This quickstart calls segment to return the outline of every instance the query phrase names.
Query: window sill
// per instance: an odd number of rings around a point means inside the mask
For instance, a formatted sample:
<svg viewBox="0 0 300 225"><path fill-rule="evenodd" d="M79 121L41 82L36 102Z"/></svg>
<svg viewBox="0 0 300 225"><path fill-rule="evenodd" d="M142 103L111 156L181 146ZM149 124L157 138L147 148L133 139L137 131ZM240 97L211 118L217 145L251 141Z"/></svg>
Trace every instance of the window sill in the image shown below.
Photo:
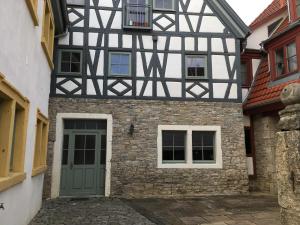
<svg viewBox="0 0 300 225"><path fill-rule="evenodd" d="M171 12L175 13L177 11L174 9L169 9L157 8L153 8L153 12L157 11L158 12Z"/></svg>
<svg viewBox="0 0 300 225"><path fill-rule="evenodd" d="M187 163L162 163L158 165L158 168L163 169L222 169L222 163L210 163L204 162L206 163L191 163L193 164Z"/></svg>
<svg viewBox="0 0 300 225"><path fill-rule="evenodd" d="M33 169L32 171L32 175L30 176L34 177L42 174L46 172L47 168L47 166L45 165L43 166L41 166Z"/></svg>
<svg viewBox="0 0 300 225"><path fill-rule="evenodd" d="M290 72L280 75L275 75L275 77L271 80L274 81L279 80L284 78L290 76L299 72L297 69L296 71Z"/></svg>
<svg viewBox="0 0 300 225"><path fill-rule="evenodd" d="M46 41L45 42L44 38L42 38L41 44L47 59L49 65L52 71L54 68L54 63L53 65L52 59L50 55L50 53L47 46Z"/></svg>
<svg viewBox="0 0 300 225"><path fill-rule="evenodd" d="M26 0L26 2L30 12L34 25L37 26L39 25L38 17L36 9L34 9L34 5L33 5L31 0Z"/></svg>
<svg viewBox="0 0 300 225"><path fill-rule="evenodd" d="M186 77L186 80L203 80L207 81L208 79L208 77Z"/></svg>
<svg viewBox="0 0 300 225"><path fill-rule="evenodd" d="M0 192L1 192L10 188L24 181L26 177L26 173L12 173L8 175L10 176L4 177L0 177Z"/></svg>

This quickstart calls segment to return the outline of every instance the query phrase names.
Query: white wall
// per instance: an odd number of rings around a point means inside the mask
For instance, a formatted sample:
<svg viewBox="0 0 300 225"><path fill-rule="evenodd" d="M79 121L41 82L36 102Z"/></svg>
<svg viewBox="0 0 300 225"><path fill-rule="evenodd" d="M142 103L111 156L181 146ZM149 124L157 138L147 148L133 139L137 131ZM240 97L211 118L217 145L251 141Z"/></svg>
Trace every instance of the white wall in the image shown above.
<svg viewBox="0 0 300 225"><path fill-rule="evenodd" d="M252 31L252 34L248 37L247 42L247 48L250 49L259 49L261 48L260 43L265 40L268 39L268 26L270 25L279 19L284 17L287 16L287 12L284 13L264 24Z"/></svg>
<svg viewBox="0 0 300 225"><path fill-rule="evenodd" d="M29 120L27 134L25 164L26 180L22 183L0 193L0 203L4 203L5 210L0 210L0 225L27 225L40 208L42 199L43 175L31 178L31 174L33 162L35 138L36 111L38 107L44 115L48 116L48 100L50 84L50 69L45 55L40 44L42 28L43 0L38 0L38 6L39 26L35 27L27 6L24 0L12 0L6 1L2 0L0 11L0 72L4 74L7 80L15 87L26 97L30 100L30 105Z"/></svg>

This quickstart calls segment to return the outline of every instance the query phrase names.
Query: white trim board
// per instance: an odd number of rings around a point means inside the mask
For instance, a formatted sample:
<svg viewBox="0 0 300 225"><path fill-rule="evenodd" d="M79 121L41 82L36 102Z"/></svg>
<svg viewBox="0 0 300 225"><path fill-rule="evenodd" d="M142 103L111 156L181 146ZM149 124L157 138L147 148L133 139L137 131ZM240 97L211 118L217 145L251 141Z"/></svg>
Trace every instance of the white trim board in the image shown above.
<svg viewBox="0 0 300 225"><path fill-rule="evenodd" d="M107 151L106 164L105 187L105 196L108 197L110 196L111 184L111 169L112 147L112 124L113 122L112 115L108 114L98 114L76 113L58 113L56 117L56 136L53 149L53 162L52 169L51 192L51 198L55 198L59 197L60 188L61 168L62 153L63 137L64 128L63 121L66 119L102 119L107 121Z"/></svg>
<svg viewBox="0 0 300 225"><path fill-rule="evenodd" d="M158 125L157 146L157 156L158 154L157 163L157 168L181 168L202 169L222 169L223 167L222 151L221 144L221 126L199 126L179 125ZM187 131L186 154L186 163L162 163L162 131L166 130L175 131ZM215 140L216 161L213 163L193 163L192 154L192 131L216 131Z"/></svg>

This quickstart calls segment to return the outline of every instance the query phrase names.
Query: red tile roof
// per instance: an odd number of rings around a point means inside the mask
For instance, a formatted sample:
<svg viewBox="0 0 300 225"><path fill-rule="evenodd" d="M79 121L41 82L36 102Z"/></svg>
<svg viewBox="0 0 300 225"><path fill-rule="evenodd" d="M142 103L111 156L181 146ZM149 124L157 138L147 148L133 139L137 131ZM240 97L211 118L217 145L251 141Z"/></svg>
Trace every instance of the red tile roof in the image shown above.
<svg viewBox="0 0 300 225"><path fill-rule="evenodd" d="M271 80L271 76L268 70L269 70L268 60L269 59L266 58L262 59L262 60L257 73L253 84L249 94L244 104L244 109L254 108L259 106L266 105L272 103L279 102L279 99L281 92L285 86L291 83L300 83L300 80L293 80L288 82L282 83L278 85L270 87L268 85Z"/></svg>
<svg viewBox="0 0 300 225"><path fill-rule="evenodd" d="M273 1L258 17L250 24L250 28L253 30L255 29L264 23L270 20L278 15L286 9L287 5L287 0L273 0Z"/></svg>

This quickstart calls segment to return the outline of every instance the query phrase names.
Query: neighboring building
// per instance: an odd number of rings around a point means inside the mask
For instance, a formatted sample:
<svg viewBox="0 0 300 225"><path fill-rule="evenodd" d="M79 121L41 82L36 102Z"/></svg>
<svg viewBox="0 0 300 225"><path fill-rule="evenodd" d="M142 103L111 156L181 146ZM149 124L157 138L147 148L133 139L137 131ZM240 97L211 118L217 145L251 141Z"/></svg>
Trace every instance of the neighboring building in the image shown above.
<svg viewBox="0 0 300 225"><path fill-rule="evenodd" d="M300 23L299 19L300 15L300 0L274 0L258 17L250 26L252 33L248 38L247 48L242 56L242 61L249 65L254 62L257 69L257 59L260 58L260 63L257 70L252 70L250 65L245 74L245 80L250 80L254 77L250 90L244 103L244 114L248 116L249 121L246 125L246 129L247 156L253 157L253 161L249 160L249 164L253 166L253 175L250 181L252 190L277 193L275 152L277 125L279 118L278 112L284 108L280 101L279 95L285 86L291 83L300 82L300 75L299 71L300 67Z"/></svg>
<svg viewBox="0 0 300 225"><path fill-rule="evenodd" d="M153 5L147 0L69 0L68 13L70 22L69 33L64 37L60 38L55 47L55 69L52 77L49 113L50 124L48 160L49 168L45 185L45 193L47 197L96 195L133 197L143 196L221 194L244 193L248 191L248 178L244 144L240 63L241 44L249 32L247 27L224 0L153 0Z"/></svg>
<svg viewBox="0 0 300 225"><path fill-rule="evenodd" d="M48 129L48 104L50 89L49 85L53 65L52 60L54 41L54 27L63 30L66 25L62 16L62 10L56 7L52 8L49 0L11 0L2 2L0 9L0 123L0 201L4 208L0 209L0 225L27 225L41 207L44 175L43 174L46 170L46 152ZM52 10L58 20L54 22Z"/></svg>

